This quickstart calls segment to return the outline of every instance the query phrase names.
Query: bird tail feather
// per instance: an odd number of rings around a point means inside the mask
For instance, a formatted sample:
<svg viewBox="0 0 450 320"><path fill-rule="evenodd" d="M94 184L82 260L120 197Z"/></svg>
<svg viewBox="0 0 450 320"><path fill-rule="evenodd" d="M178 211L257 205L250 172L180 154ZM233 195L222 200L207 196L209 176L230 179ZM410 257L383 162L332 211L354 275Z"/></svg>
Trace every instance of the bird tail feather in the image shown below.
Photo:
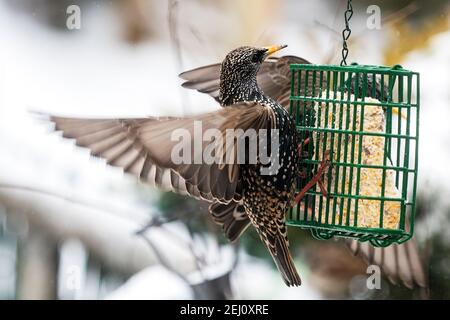
<svg viewBox="0 0 450 320"><path fill-rule="evenodd" d="M301 280L294 263L288 247L288 243L285 237L281 234L277 234L275 237L274 246L269 249L272 256L277 267L281 274L283 279L287 286L301 286Z"/></svg>

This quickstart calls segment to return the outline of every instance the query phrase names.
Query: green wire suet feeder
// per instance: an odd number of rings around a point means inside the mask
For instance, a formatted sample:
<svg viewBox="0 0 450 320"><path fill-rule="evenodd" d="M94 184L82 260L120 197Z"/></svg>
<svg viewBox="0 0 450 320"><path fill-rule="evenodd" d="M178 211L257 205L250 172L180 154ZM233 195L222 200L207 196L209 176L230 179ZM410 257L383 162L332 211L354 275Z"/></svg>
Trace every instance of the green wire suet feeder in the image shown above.
<svg viewBox="0 0 450 320"><path fill-rule="evenodd" d="M290 210L287 217L288 224L311 230L313 236L318 239L329 239L333 237L353 238L362 241L370 241L372 245L383 247L395 243L402 243L410 239L413 233L417 181L419 122L419 74L404 69L400 66L389 67L351 64L347 66L345 60L348 54L346 41L350 34L348 21L352 15L351 1L349 1L346 13L346 28L343 33L344 42L341 65L291 64L291 113L295 118L301 142L306 142L301 149L304 177L298 181L298 190L302 189L328 158L330 165L323 175L321 180L308 190L298 205Z"/></svg>

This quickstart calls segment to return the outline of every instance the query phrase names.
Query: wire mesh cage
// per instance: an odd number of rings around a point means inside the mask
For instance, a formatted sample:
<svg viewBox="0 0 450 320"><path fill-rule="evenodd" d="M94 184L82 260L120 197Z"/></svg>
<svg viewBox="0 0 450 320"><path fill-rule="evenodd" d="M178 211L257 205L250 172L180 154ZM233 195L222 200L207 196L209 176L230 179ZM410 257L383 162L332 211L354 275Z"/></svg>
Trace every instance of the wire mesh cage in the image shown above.
<svg viewBox="0 0 450 320"><path fill-rule="evenodd" d="M369 242L378 247L407 241L413 235L418 161L419 89L419 74L404 69L400 66L388 67L357 65L346 66L293 64L291 68L291 99L290 112L295 118L300 137L301 167L301 176L298 180L298 190L304 189L307 182L320 170L326 160L330 165L319 181L306 192L299 204L290 210L287 217L288 224L310 229L314 237L320 239L329 239L333 237L347 237Z"/></svg>

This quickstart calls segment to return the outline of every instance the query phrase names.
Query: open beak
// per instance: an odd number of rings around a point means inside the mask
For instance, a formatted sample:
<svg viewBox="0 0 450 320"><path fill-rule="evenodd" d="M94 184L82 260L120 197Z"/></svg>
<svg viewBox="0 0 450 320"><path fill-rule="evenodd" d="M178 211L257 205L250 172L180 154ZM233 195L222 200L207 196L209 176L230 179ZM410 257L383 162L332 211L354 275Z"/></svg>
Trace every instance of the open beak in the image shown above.
<svg viewBox="0 0 450 320"><path fill-rule="evenodd" d="M279 45L275 46L264 47L267 51L267 56L268 56L278 51L287 47L287 45Z"/></svg>

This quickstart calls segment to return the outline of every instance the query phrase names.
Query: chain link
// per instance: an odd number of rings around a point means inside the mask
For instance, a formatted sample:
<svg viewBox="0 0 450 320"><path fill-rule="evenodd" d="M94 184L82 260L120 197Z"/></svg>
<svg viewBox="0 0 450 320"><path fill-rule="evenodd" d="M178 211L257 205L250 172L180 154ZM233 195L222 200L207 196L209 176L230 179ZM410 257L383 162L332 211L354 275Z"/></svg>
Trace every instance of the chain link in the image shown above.
<svg viewBox="0 0 450 320"><path fill-rule="evenodd" d="M349 52L347 44L347 40L348 40L351 34L351 30L349 24L350 19L353 15L353 10L351 2L351 0L347 0L347 8L345 12L345 28L342 32L343 42L342 55L342 59L340 64L341 66L346 65L347 65L346 59L348 56L348 52Z"/></svg>

